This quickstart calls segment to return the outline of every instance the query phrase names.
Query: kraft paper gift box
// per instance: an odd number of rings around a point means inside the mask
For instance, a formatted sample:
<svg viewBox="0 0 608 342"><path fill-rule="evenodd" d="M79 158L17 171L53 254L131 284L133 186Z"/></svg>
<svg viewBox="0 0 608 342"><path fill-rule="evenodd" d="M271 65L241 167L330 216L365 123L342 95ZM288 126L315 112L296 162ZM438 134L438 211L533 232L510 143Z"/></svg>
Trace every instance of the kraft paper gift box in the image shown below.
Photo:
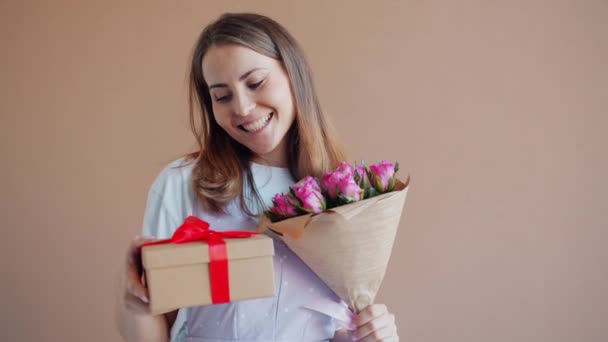
<svg viewBox="0 0 608 342"><path fill-rule="evenodd" d="M142 247L142 260L145 271L145 277L149 293L150 309L153 314L158 314L168 312L180 308L213 304L212 295L212 286L210 278L210 268L209 245L204 241L182 243L169 243L146 246ZM274 248L272 238L261 234L246 238L224 238L227 255L229 301L233 301L275 296L273 262Z"/></svg>

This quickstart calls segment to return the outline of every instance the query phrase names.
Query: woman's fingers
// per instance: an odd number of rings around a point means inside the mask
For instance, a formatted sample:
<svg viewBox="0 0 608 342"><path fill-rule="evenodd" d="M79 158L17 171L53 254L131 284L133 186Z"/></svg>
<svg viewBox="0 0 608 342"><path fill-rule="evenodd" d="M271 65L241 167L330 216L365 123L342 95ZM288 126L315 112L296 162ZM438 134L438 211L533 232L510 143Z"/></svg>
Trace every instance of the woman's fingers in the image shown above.
<svg viewBox="0 0 608 342"><path fill-rule="evenodd" d="M398 341L397 329L395 323L395 318L393 314L389 313L386 306L382 304L375 304L369 306L358 314L355 321L358 327L353 336L357 341Z"/></svg>
<svg viewBox="0 0 608 342"><path fill-rule="evenodd" d="M382 329L373 333L362 339L358 339L357 341L364 342L376 342L380 341L384 342L391 341L398 341L398 338L394 333L390 327L386 327Z"/></svg>
<svg viewBox="0 0 608 342"><path fill-rule="evenodd" d="M148 314L150 313L149 304L143 302L140 298L129 293L125 293L124 300L125 306L129 311L140 314Z"/></svg>
<svg viewBox="0 0 608 342"><path fill-rule="evenodd" d="M388 324L382 327L374 329L371 329L361 332L358 329L355 335L358 341L370 342L381 341L393 341L396 337L398 340L397 333L397 327L393 324Z"/></svg>
<svg viewBox="0 0 608 342"><path fill-rule="evenodd" d="M137 236L132 241L127 252L126 269L125 300L125 305L133 311L144 313L149 310L148 305L149 301L147 288L145 286L142 282L143 269L141 261L141 245L152 240L150 239Z"/></svg>
<svg viewBox="0 0 608 342"><path fill-rule="evenodd" d="M358 314L356 318L355 323L357 327L361 327L376 318L385 315L388 311L386 305L382 304L372 304L364 309Z"/></svg>
<svg viewBox="0 0 608 342"><path fill-rule="evenodd" d="M354 334L355 337L360 340L365 339L369 337L373 339L366 339L372 341L376 341L390 336L395 333L396 329L393 329L394 325L394 316L386 314L370 321L357 329Z"/></svg>
<svg viewBox="0 0 608 342"><path fill-rule="evenodd" d="M127 276L126 291L130 294L139 298L142 302L147 303L149 302L147 288L145 288L141 281L141 274L131 267L127 268Z"/></svg>

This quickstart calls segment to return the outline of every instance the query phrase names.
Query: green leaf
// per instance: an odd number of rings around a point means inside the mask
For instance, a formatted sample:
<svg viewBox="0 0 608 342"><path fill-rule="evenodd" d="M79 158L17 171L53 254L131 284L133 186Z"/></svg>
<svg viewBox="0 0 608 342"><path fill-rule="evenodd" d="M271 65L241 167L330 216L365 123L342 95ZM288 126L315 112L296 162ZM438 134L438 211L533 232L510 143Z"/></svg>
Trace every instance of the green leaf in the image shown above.
<svg viewBox="0 0 608 342"><path fill-rule="evenodd" d="M296 211L301 215L312 213L312 211L310 211L304 208L303 206L299 205L296 207Z"/></svg>
<svg viewBox="0 0 608 342"><path fill-rule="evenodd" d="M380 193L383 193L384 191L384 189L382 189L382 183L380 177L376 175L374 178L376 183L374 186L376 190Z"/></svg>
<svg viewBox="0 0 608 342"><path fill-rule="evenodd" d="M325 210L327 209L327 202L325 198L322 194L317 195L316 193L315 195L320 202L321 204L322 209Z"/></svg>
<svg viewBox="0 0 608 342"><path fill-rule="evenodd" d="M267 211L266 213L265 211L266 216L274 223L275 222L281 221L283 218L283 217L278 215L271 211Z"/></svg>
<svg viewBox="0 0 608 342"><path fill-rule="evenodd" d="M293 189L290 188L289 194L291 198L295 204L301 206L302 204L300 200L296 195Z"/></svg>
<svg viewBox="0 0 608 342"><path fill-rule="evenodd" d="M372 176L371 171L367 165L363 165L369 180L370 180L371 183L372 181Z"/></svg>
<svg viewBox="0 0 608 342"><path fill-rule="evenodd" d="M376 189L374 188L369 188L369 198L375 197L376 196L380 194L376 191Z"/></svg>
<svg viewBox="0 0 608 342"><path fill-rule="evenodd" d="M339 204L342 205L348 204L354 202L354 200L352 198L345 196L341 194L338 197Z"/></svg>
<svg viewBox="0 0 608 342"><path fill-rule="evenodd" d="M396 178L397 177L393 176L390 181L389 183L388 190L389 192L394 190L396 182Z"/></svg>
<svg viewBox="0 0 608 342"><path fill-rule="evenodd" d="M317 177L313 177L313 178L319 187L320 189L321 187L321 182L319 178Z"/></svg>

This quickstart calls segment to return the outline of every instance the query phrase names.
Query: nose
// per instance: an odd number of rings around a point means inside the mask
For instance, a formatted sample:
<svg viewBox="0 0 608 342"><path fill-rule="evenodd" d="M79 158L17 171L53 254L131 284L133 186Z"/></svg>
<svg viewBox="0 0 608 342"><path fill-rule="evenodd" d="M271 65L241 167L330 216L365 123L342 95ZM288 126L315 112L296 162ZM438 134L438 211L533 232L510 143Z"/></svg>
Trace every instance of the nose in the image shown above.
<svg viewBox="0 0 608 342"><path fill-rule="evenodd" d="M234 103L234 114L241 116L246 116L250 114L256 106L255 102L247 93L241 94L236 96Z"/></svg>

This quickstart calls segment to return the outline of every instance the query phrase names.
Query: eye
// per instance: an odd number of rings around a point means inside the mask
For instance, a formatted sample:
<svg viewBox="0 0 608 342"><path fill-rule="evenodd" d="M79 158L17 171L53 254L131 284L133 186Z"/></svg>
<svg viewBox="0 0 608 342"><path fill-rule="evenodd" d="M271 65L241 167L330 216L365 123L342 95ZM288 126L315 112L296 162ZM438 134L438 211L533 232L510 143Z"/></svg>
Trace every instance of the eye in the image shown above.
<svg viewBox="0 0 608 342"><path fill-rule="evenodd" d="M215 98L215 101L225 103L223 102L228 102L230 100L231 96L232 95L227 95L217 98Z"/></svg>
<svg viewBox="0 0 608 342"><path fill-rule="evenodd" d="M251 89L255 89L259 87L264 81L264 79L260 81L249 85L250 90Z"/></svg>

